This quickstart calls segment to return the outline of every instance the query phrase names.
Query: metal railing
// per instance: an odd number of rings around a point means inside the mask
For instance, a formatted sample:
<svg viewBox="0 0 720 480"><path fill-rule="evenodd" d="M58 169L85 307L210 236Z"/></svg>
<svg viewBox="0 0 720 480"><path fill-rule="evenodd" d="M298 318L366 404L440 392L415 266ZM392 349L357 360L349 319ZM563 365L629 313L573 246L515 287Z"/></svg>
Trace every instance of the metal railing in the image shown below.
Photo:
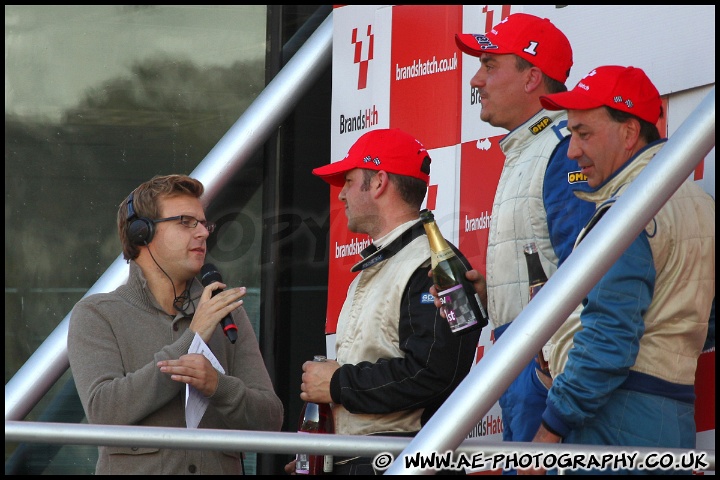
<svg viewBox="0 0 720 480"><path fill-rule="evenodd" d="M523 310L433 416L403 452L401 456L408 456L420 451L444 451L456 448L471 429L493 405L525 366L558 329L583 298L616 261L671 196L689 176L700 161L711 151L715 144L715 86L620 197L533 299L533 308ZM423 468L404 468L402 462L396 462L387 473L427 473Z"/></svg>
<svg viewBox="0 0 720 480"><path fill-rule="evenodd" d="M207 207L233 177L274 132L331 62L332 42L332 11L310 37L190 175L203 183L205 187L203 199ZM5 386L5 420L19 420L25 417L69 367L67 351L67 338L70 316L69 312L61 322ZM127 280L128 266L121 254L84 296L112 291Z"/></svg>
<svg viewBox="0 0 720 480"><path fill-rule="evenodd" d="M205 429L190 429L158 427L97 425L11 421L6 423L6 441L38 442L68 445L92 445L154 447L205 450L251 451L266 453L294 453L300 451L312 454L353 455L374 456L378 453L385 453L396 456L411 443L411 438L395 437L322 434L310 435L286 432L269 432ZM463 454L478 466L482 461L491 468L495 459L510 457L519 452L528 453L540 452L546 456L552 455L591 456L637 454L636 463L658 453L656 449L644 447L633 448L590 445L534 444L515 442L500 442L479 438L464 440L455 450L455 454ZM705 452L703 459L709 471L715 469L715 452ZM689 451L680 449L663 449L661 453L679 458ZM400 463L396 461L387 472Z"/></svg>

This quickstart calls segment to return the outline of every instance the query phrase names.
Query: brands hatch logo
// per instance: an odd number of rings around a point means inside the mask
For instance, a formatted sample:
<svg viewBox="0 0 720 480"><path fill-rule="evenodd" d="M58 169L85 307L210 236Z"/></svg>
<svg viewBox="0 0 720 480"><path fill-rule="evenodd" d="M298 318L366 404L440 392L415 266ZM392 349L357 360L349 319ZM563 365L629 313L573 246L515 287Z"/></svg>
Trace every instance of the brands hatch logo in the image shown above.
<svg viewBox="0 0 720 480"><path fill-rule="evenodd" d="M365 111L360 110L357 115L349 115L341 114L339 122L339 133L344 134L350 132L361 131L373 127L379 123L379 112L374 104L371 108L365 109Z"/></svg>
<svg viewBox="0 0 720 480"><path fill-rule="evenodd" d="M372 25L367 25L366 30L366 38L359 39L358 28L352 28L352 44L354 47L354 55L353 62L358 65L358 90L366 89L368 81L369 64L374 55L374 35L372 32ZM339 133L343 134L351 132L361 131L372 127L378 124L380 120L380 115L374 103L371 107L351 113L344 113L340 115L339 124Z"/></svg>
<svg viewBox="0 0 720 480"><path fill-rule="evenodd" d="M367 25L366 32L367 40L362 40L358 39L358 28L353 28L352 33L352 43L354 47L354 55L353 62L358 65L358 91L367 88L369 62L373 60L374 50L374 35L372 32L372 25ZM363 59L363 50L366 50L367 56Z"/></svg>

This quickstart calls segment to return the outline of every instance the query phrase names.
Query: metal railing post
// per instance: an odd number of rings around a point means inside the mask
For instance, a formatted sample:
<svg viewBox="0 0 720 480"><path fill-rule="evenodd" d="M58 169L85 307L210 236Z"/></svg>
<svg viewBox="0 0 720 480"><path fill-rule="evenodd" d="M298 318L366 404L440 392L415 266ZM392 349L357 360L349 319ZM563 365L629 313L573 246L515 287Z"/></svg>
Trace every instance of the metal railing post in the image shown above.
<svg viewBox="0 0 720 480"><path fill-rule="evenodd" d="M262 145L315 82L332 60L332 11L305 43L261 93L190 175L204 183L205 188L204 203L209 204ZM61 322L26 362L5 385L5 420L19 420L25 417L69 367L67 352L67 334L71 313L68 313ZM120 255L85 295L111 291L126 281L129 267Z"/></svg>
<svg viewBox="0 0 720 480"><path fill-rule="evenodd" d="M418 452L443 452L457 448L470 431L490 409L513 380L557 330L583 298L627 248L645 226L715 145L715 86L672 136L665 145L550 279L533 300L533 308L523 310L497 342L483 357L402 453L401 457L387 470L386 474L434 474L432 470L416 467L405 467L403 457L412 456Z"/></svg>

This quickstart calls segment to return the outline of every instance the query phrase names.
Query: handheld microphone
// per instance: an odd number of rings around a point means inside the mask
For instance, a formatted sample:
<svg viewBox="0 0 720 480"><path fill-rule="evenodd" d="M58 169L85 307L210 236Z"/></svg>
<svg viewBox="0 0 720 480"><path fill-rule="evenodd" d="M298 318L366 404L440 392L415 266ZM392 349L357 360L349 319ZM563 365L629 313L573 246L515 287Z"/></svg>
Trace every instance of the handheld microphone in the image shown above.
<svg viewBox="0 0 720 480"><path fill-rule="evenodd" d="M204 287L216 282L222 282L222 278L221 275L213 264L207 263L201 269L201 282ZM237 327L229 313L222 319L221 324L223 331L233 345L237 339ZM212 297L224 290L222 289L217 289L212 292Z"/></svg>

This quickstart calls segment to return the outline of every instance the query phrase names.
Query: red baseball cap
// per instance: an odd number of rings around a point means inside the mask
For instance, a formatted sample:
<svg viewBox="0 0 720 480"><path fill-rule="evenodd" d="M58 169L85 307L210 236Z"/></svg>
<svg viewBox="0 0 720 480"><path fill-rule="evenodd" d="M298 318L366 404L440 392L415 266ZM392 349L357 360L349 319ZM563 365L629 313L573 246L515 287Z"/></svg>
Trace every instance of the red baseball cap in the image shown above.
<svg viewBox="0 0 720 480"><path fill-rule="evenodd" d="M567 38L549 19L523 13L515 13L507 17L485 34L456 34L455 38L458 48L467 54L478 57L483 53L502 54L515 54L536 66L547 76L563 83L567 80L573 63L571 45Z"/></svg>
<svg viewBox="0 0 720 480"><path fill-rule="evenodd" d="M375 170L383 170L389 173L417 178L429 184L429 173L425 173L421 169L425 157L429 157L427 150L417 139L402 130L396 129L376 129L363 134L352 146L343 160L313 169L312 173L332 185L342 187L345 182L345 173L356 168Z"/></svg>
<svg viewBox="0 0 720 480"><path fill-rule="evenodd" d="M540 100L543 107L549 110L586 110L605 106L634 115L653 124L657 123L661 113L662 105L659 92L642 69L630 66L626 67L613 65L597 67L580 80L578 84L570 91L541 96Z"/></svg>

